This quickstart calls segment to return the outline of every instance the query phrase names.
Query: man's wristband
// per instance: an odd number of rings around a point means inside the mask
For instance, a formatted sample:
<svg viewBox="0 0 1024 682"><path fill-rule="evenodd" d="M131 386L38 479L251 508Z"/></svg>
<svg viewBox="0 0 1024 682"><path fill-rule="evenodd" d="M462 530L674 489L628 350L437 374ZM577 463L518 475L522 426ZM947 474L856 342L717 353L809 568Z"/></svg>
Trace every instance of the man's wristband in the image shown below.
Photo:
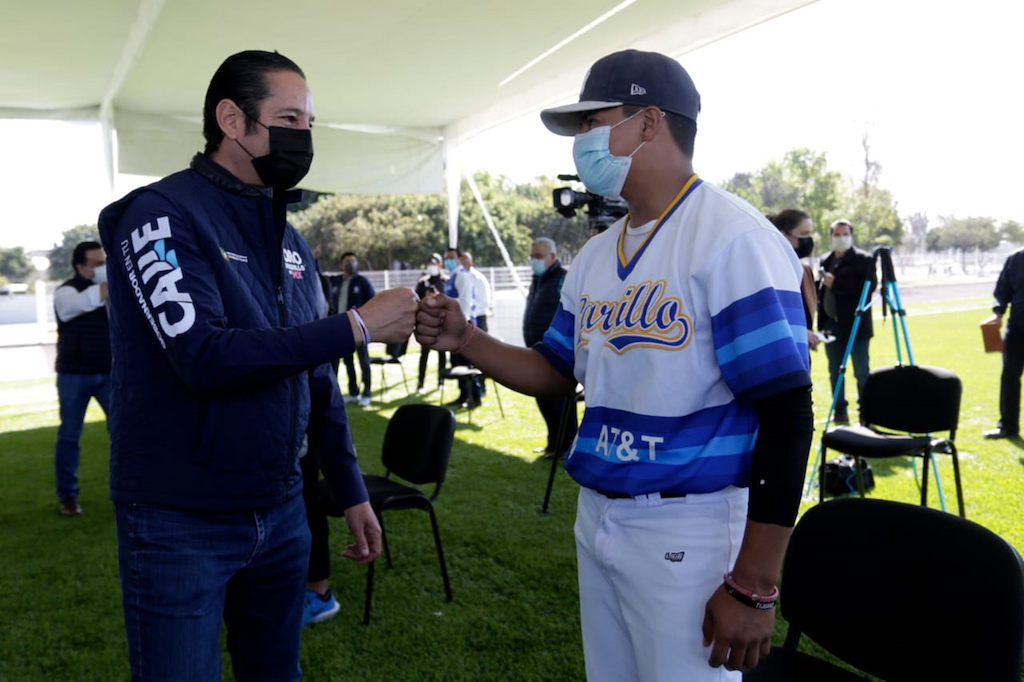
<svg viewBox="0 0 1024 682"><path fill-rule="evenodd" d="M468 344L475 332L476 328L474 321L471 319L467 321L467 325L469 329L469 332L458 348L453 352L456 354L461 354Z"/></svg>
<svg viewBox="0 0 1024 682"><path fill-rule="evenodd" d="M370 335L366 325L356 308L351 308L350 311L360 330L362 335L364 347L367 347L371 341Z"/></svg>
<svg viewBox="0 0 1024 682"><path fill-rule="evenodd" d="M747 590L736 583L731 573L726 573L724 577L724 589L736 600L745 605L758 610L769 610L775 607L779 596L779 591L777 586L773 587L771 594L763 595Z"/></svg>

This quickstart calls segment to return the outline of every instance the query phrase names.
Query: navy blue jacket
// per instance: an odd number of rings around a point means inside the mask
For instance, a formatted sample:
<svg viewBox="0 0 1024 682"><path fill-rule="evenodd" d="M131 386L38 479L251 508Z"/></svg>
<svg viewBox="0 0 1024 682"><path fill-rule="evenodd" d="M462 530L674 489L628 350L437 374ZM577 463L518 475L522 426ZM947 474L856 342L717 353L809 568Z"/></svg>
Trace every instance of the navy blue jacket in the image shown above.
<svg viewBox="0 0 1024 682"><path fill-rule="evenodd" d="M371 282L364 276L358 272L351 276L351 282L349 286L347 304L344 310L339 310L341 305L340 296L346 277L339 275L329 277L331 289L330 298L330 306L331 314L336 314L340 312L345 312L349 309L363 306L376 294Z"/></svg>
<svg viewBox="0 0 1024 682"><path fill-rule="evenodd" d="M1001 316L1009 305L1010 313L1007 327L1019 331L1024 330L1024 248L1011 254L1004 263L994 290L994 298L993 311Z"/></svg>
<svg viewBox="0 0 1024 682"><path fill-rule="evenodd" d="M533 275L526 303L523 324L523 332L524 342L527 347L531 347L542 340L559 306L561 289L568 270L557 259L541 276Z"/></svg>
<svg viewBox="0 0 1024 682"><path fill-rule="evenodd" d="M344 508L367 500L342 399L329 361L355 349L348 316L318 319L318 279L311 252L302 238L285 222L286 199L274 200L270 188L245 184L200 153L189 168L132 193L101 211L99 227L108 262L110 330L113 355L111 412L111 496L114 501L203 510L256 509L277 505L302 492L297 452L307 426L325 476Z"/></svg>

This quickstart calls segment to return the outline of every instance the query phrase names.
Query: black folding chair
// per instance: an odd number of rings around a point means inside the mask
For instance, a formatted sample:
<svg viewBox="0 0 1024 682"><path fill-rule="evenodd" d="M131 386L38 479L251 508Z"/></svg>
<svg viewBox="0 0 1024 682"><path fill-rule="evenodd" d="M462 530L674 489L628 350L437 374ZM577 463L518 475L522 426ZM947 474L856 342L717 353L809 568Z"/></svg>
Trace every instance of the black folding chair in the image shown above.
<svg viewBox="0 0 1024 682"><path fill-rule="evenodd" d="M780 601L781 614L789 624L786 641L743 678L749 682L823 682L865 679L818 658L796 651L802 635L806 635L836 658L870 675L894 682L986 680L1020 682L1024 634L1024 564L1015 548L993 532L977 524L937 510L885 500L845 498L819 504L808 511L794 529L783 564Z"/></svg>
<svg viewBox="0 0 1024 682"><path fill-rule="evenodd" d="M827 461L826 450L832 449L854 457L859 493L863 498L865 489L860 458L893 457L908 455L923 458L921 490L921 506L927 506L929 466L933 466L933 456L937 453L949 454L952 459L960 516L965 517L958 453L954 442L957 430L962 390L961 381L955 373L942 368L917 365L897 365L878 369L870 373L860 399L860 425L835 427L823 434L821 465L819 473L819 500L824 500L824 467ZM949 431L949 438L932 438L931 433Z"/></svg>
<svg viewBox="0 0 1024 682"><path fill-rule="evenodd" d="M387 344L384 357L371 357L370 360L371 365L379 365L381 369L380 394L379 400L383 402L383 396L386 389L386 375L385 370L387 365L397 365L400 369L402 373L403 384L408 395L409 391L405 372L402 363L402 358L406 353L408 345L408 341L403 342Z"/></svg>
<svg viewBox="0 0 1024 682"><path fill-rule="evenodd" d="M455 428L455 417L447 408L424 404L412 404L400 406L387 425L382 451L382 461L386 469L385 476L363 475L371 504L381 525L384 554L389 568L393 566L384 520L384 512L388 510L419 509L429 514L447 602L453 599L436 517L432 503L437 497L445 479ZM370 620L375 564L371 563L368 568L364 612L364 624L369 624ZM418 489L391 479L392 474L415 485L434 484L433 492L428 496Z"/></svg>

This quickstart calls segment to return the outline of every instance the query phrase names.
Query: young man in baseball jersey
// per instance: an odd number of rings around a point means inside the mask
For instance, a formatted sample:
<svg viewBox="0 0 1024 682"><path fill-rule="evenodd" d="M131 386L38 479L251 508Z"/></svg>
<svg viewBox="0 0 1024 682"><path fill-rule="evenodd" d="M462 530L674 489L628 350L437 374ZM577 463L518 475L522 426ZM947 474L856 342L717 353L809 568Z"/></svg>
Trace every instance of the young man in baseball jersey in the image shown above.
<svg viewBox="0 0 1024 682"><path fill-rule="evenodd" d="M769 652L780 565L797 512L812 430L806 329L800 294L800 266L791 247L773 226L745 202L702 181L691 170L699 96L689 76L677 62L660 54L630 50L603 57L589 71L578 103L544 111L541 120L555 133L573 136L577 171L590 192L626 199L630 215L584 245L563 285L559 308L543 341L526 350L502 343L466 323L457 303L441 296L421 301L417 322L417 339L429 346L455 350L502 383L531 395L565 395L579 380L586 388L587 408L575 442L566 459L567 472L581 484L576 524L582 626L587 675L590 680L736 680Z"/></svg>

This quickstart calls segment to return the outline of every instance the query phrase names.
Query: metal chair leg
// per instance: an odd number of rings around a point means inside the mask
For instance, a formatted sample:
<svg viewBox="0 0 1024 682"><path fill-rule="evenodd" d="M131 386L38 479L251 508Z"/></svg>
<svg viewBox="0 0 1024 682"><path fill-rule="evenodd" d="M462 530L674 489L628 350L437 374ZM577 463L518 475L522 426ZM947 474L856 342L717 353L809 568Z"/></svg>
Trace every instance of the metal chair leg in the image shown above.
<svg viewBox="0 0 1024 682"><path fill-rule="evenodd" d="M371 615L372 594L374 582L375 562L370 562L368 566L364 606L364 614L363 625L367 625L370 623Z"/></svg>
<svg viewBox="0 0 1024 682"><path fill-rule="evenodd" d="M959 513L962 518L966 518L965 511L959 465L958 454L955 446L951 442L950 446L954 472L955 483L957 492Z"/></svg>
<svg viewBox="0 0 1024 682"><path fill-rule="evenodd" d="M407 395L411 394L410 393L408 388L408 384L406 374L400 360L397 363L402 373L403 385L406 391Z"/></svg>
<svg viewBox="0 0 1024 682"><path fill-rule="evenodd" d="M823 444L821 450L820 468L818 472L819 494L819 504L823 503L824 499L824 486L825 464L827 460L827 451Z"/></svg>
<svg viewBox="0 0 1024 682"><path fill-rule="evenodd" d="M504 413L497 382L491 377L492 383L494 388L495 396L497 400L502 419L506 418Z"/></svg>
<svg viewBox="0 0 1024 682"><path fill-rule="evenodd" d="M432 506L427 509L430 516L434 537L437 552L447 601L450 602L453 600L451 591L449 578L435 514Z"/></svg>
<svg viewBox="0 0 1024 682"><path fill-rule="evenodd" d="M933 457L930 446L925 451L922 468L921 501L921 506L927 506L928 478L928 472L929 468L932 464L932 457Z"/></svg>
<svg viewBox="0 0 1024 682"><path fill-rule="evenodd" d="M865 498L866 494L862 470L861 461L859 456L854 455L854 465L859 495L861 498Z"/></svg>
<svg viewBox="0 0 1024 682"><path fill-rule="evenodd" d="M381 530L382 544L388 567L393 568L392 558L390 553L388 540L384 525L383 513L377 514Z"/></svg>

